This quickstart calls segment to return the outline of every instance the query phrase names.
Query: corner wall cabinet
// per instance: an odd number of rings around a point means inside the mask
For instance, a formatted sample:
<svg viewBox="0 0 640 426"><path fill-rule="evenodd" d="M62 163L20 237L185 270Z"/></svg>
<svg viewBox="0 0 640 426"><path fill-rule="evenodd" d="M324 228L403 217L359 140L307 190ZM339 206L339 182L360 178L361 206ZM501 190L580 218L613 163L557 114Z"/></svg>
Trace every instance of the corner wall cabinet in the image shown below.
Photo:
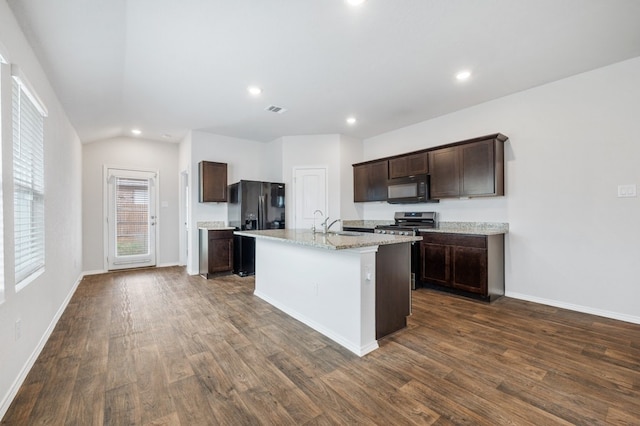
<svg viewBox="0 0 640 426"><path fill-rule="evenodd" d="M420 264L419 281L428 286L443 287L485 300L490 301L504 294L504 235L474 235L424 232L420 234L423 238L420 244Z"/></svg>
<svg viewBox="0 0 640 426"><path fill-rule="evenodd" d="M234 251L233 247L234 235L233 230L223 230L199 229L199 274L206 278L224 273L231 273L233 269L233 255Z"/></svg>
<svg viewBox="0 0 640 426"><path fill-rule="evenodd" d="M199 202L227 202L227 164L223 163L206 161L201 161L199 164Z"/></svg>
<svg viewBox="0 0 640 426"><path fill-rule="evenodd" d="M461 197L496 196L504 194L504 141L507 137L502 138L495 134L494 138L457 145L435 150L430 152L429 161L431 198L435 199Z"/></svg>
<svg viewBox="0 0 640 426"><path fill-rule="evenodd" d="M386 201L388 196L387 191L387 185L389 172L387 160L357 164L353 166L354 176L354 202L382 201Z"/></svg>

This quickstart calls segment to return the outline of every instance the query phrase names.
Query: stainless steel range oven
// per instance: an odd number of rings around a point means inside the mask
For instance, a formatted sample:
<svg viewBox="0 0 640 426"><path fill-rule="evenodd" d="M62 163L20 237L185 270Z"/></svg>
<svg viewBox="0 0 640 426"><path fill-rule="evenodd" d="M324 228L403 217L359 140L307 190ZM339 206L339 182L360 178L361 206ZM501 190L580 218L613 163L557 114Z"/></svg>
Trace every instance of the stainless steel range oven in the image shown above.
<svg viewBox="0 0 640 426"><path fill-rule="evenodd" d="M374 232L379 234L402 235L414 236L418 234L418 229L437 228L437 212L396 212L394 216L394 224L377 226ZM415 290L416 275L419 276L420 258L420 242L413 242L411 252L411 287Z"/></svg>

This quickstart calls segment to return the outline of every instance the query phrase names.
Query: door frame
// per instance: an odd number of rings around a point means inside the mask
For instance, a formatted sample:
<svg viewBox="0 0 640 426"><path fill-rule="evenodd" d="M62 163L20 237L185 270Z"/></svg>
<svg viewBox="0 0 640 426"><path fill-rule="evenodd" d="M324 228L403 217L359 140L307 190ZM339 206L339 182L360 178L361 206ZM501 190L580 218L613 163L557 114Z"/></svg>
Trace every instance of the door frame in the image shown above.
<svg viewBox="0 0 640 426"><path fill-rule="evenodd" d="M180 173L180 193L179 228L179 265L183 266L188 265L190 253L189 247L190 221L190 216L191 208L190 204L191 200L189 174L188 170L182 170Z"/></svg>
<svg viewBox="0 0 640 426"><path fill-rule="evenodd" d="M288 204L292 207L291 208L293 214L291 215L294 219L293 227L297 228L298 224L297 211L297 202L296 198L297 190L297 171L301 170L305 170L320 169L324 170L325 176L325 198L324 202L325 206L323 213L326 217L329 213L329 167L325 165L310 165L308 166L296 166L292 167L292 179L293 183L292 187L291 198L293 202Z"/></svg>
<svg viewBox="0 0 640 426"><path fill-rule="evenodd" d="M109 271L108 257L109 255L109 225L108 221L109 211L109 169L137 172L150 173L155 173L155 188L156 194L154 202L154 208L156 213L155 226L153 226L154 232L154 246L156 261L154 267L158 265L160 241L159 232L160 221L159 214L159 200L160 174L158 169L151 169L135 167L118 166L103 164L103 174L102 178L103 184L103 271Z"/></svg>

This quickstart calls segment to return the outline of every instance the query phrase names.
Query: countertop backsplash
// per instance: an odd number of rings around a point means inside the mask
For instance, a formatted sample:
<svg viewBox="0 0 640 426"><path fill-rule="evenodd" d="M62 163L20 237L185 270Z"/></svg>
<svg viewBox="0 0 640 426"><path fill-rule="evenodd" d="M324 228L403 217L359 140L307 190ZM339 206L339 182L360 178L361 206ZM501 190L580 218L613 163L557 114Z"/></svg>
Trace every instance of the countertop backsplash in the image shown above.
<svg viewBox="0 0 640 426"><path fill-rule="evenodd" d="M509 229L509 223L489 222L438 222L438 230L444 231L449 229L459 231L467 230L471 232L481 232L508 233Z"/></svg>
<svg viewBox="0 0 640 426"><path fill-rule="evenodd" d="M389 221L390 220L344 220L342 223L343 227L347 227L370 228L374 228L377 226L381 226L393 224L394 222L393 220Z"/></svg>
<svg viewBox="0 0 640 426"><path fill-rule="evenodd" d="M199 221L196 226L200 229L220 229L229 228L224 221Z"/></svg>

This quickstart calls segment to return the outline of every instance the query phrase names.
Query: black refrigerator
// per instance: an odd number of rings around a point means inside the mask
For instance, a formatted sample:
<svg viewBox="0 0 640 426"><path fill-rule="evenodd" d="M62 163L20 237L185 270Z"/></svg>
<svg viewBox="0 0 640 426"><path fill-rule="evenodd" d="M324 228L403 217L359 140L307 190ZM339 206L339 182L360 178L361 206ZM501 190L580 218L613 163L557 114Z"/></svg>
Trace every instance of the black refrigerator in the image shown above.
<svg viewBox="0 0 640 426"><path fill-rule="evenodd" d="M229 226L242 230L285 229L285 184L244 180L228 185L228 220ZM234 240L234 273L241 276L253 275L255 271L255 238L240 236L235 235Z"/></svg>

